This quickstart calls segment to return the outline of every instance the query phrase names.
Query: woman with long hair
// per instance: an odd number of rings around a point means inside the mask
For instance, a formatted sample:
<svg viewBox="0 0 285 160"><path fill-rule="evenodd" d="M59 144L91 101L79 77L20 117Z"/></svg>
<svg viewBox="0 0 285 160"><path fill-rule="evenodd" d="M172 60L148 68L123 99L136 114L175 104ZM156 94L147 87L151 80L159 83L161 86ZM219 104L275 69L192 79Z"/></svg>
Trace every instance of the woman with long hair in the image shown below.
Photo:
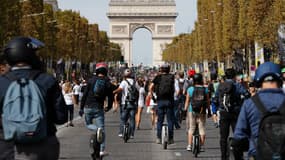
<svg viewBox="0 0 285 160"><path fill-rule="evenodd" d="M63 86L62 91L65 101L66 104L68 109L68 113L69 121L66 126L69 127L67 126L72 126L72 127L74 126L72 122L73 121L74 113L74 106L75 98L73 93L72 88L71 82L67 81Z"/></svg>
<svg viewBox="0 0 285 160"><path fill-rule="evenodd" d="M139 78L137 82L139 88L139 92L138 107L136 115L136 129L139 130L140 128L141 116L143 109L144 105L145 93L144 84L144 80L143 78Z"/></svg>

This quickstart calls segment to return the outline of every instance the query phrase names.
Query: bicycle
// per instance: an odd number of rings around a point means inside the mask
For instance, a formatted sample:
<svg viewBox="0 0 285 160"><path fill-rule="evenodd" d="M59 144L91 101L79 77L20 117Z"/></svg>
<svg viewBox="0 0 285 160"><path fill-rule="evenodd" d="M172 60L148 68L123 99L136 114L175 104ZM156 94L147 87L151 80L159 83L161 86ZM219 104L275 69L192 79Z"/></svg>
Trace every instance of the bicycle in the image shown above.
<svg viewBox="0 0 285 160"><path fill-rule="evenodd" d="M161 140L163 148L163 149L167 149L168 141L168 124L167 123L163 123L162 127Z"/></svg>
<svg viewBox="0 0 285 160"><path fill-rule="evenodd" d="M200 141L200 137L198 124L196 124L196 128L194 133L193 136L193 143L192 147L193 145L192 151L195 157L198 157L198 155L200 152L200 148L201 146Z"/></svg>
<svg viewBox="0 0 285 160"><path fill-rule="evenodd" d="M90 138L90 148L91 156L93 160L102 160L103 158L104 157L100 155L100 146L103 141L103 136L104 136L101 128L98 128L95 134L92 134Z"/></svg>
<svg viewBox="0 0 285 160"><path fill-rule="evenodd" d="M128 121L125 125L124 123L123 130L123 139L126 144L127 142L130 138L130 132L131 128L129 123Z"/></svg>

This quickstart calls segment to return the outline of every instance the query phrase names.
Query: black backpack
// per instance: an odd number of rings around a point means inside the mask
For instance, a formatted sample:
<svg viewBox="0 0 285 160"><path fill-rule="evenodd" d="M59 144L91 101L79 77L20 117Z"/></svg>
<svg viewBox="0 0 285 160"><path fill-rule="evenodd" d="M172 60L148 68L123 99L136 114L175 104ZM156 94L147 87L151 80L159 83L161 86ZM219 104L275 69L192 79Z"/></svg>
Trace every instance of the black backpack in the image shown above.
<svg viewBox="0 0 285 160"><path fill-rule="evenodd" d="M206 91L205 87L194 87L193 96L192 94L191 100L191 104L193 112L198 113L203 113L205 110L207 101L206 97L207 99Z"/></svg>
<svg viewBox="0 0 285 160"><path fill-rule="evenodd" d="M238 105L237 102L238 101L237 98L239 97L235 96L235 92L236 88L233 81L227 81L220 84L218 88L219 96L219 103L227 112L231 112L235 109L233 108Z"/></svg>
<svg viewBox="0 0 285 160"><path fill-rule="evenodd" d="M160 74L160 79L159 83L157 87L157 91L156 92L158 97L161 98L171 98L174 94L174 76L171 74L162 74L161 76Z"/></svg>
<svg viewBox="0 0 285 160"><path fill-rule="evenodd" d="M271 112L267 110L261 101L258 95L258 94L252 97L252 99L258 110L262 113L262 117L259 126L259 134L256 146L257 152L257 159L260 160L267 160L271 159L278 160L284 160L285 158L285 100L282 104L278 111L274 112Z"/></svg>
<svg viewBox="0 0 285 160"><path fill-rule="evenodd" d="M136 104L138 100L139 94L138 90L135 85L135 81L132 86L128 80L125 81L128 83L128 90L127 94L126 99L125 101L130 103L132 104Z"/></svg>

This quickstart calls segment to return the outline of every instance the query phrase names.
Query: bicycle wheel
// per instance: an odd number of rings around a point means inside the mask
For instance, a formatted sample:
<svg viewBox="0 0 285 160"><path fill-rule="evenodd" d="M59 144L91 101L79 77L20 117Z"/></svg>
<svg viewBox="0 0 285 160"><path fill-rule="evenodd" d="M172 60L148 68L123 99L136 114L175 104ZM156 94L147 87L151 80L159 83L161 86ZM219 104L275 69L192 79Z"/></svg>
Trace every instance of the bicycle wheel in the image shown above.
<svg viewBox="0 0 285 160"><path fill-rule="evenodd" d="M167 134L168 134L167 131L167 126L163 125L162 128L161 138L163 149L167 149L168 138L166 137L168 137Z"/></svg>
<svg viewBox="0 0 285 160"><path fill-rule="evenodd" d="M197 135L195 135L194 140L194 146L193 144L194 148L193 153L195 157L198 157L199 151L200 153L200 143L199 136Z"/></svg>

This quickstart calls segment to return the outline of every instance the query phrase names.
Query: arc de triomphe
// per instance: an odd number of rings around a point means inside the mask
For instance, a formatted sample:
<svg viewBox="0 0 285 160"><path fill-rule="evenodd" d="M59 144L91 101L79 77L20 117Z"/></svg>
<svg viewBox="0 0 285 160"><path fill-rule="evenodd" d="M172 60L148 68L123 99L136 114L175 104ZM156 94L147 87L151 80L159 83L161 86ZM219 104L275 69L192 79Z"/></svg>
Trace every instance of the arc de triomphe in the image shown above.
<svg viewBox="0 0 285 160"><path fill-rule="evenodd" d="M148 29L152 35L153 61L153 65L157 65L162 64L162 52L164 48L166 43L170 43L175 35L175 20L177 16L175 0L111 0L109 4L109 11L107 15L110 21L109 28L110 28L109 33L111 41L119 44L121 47L125 62L132 65L132 40L133 34L137 29L142 28Z"/></svg>

